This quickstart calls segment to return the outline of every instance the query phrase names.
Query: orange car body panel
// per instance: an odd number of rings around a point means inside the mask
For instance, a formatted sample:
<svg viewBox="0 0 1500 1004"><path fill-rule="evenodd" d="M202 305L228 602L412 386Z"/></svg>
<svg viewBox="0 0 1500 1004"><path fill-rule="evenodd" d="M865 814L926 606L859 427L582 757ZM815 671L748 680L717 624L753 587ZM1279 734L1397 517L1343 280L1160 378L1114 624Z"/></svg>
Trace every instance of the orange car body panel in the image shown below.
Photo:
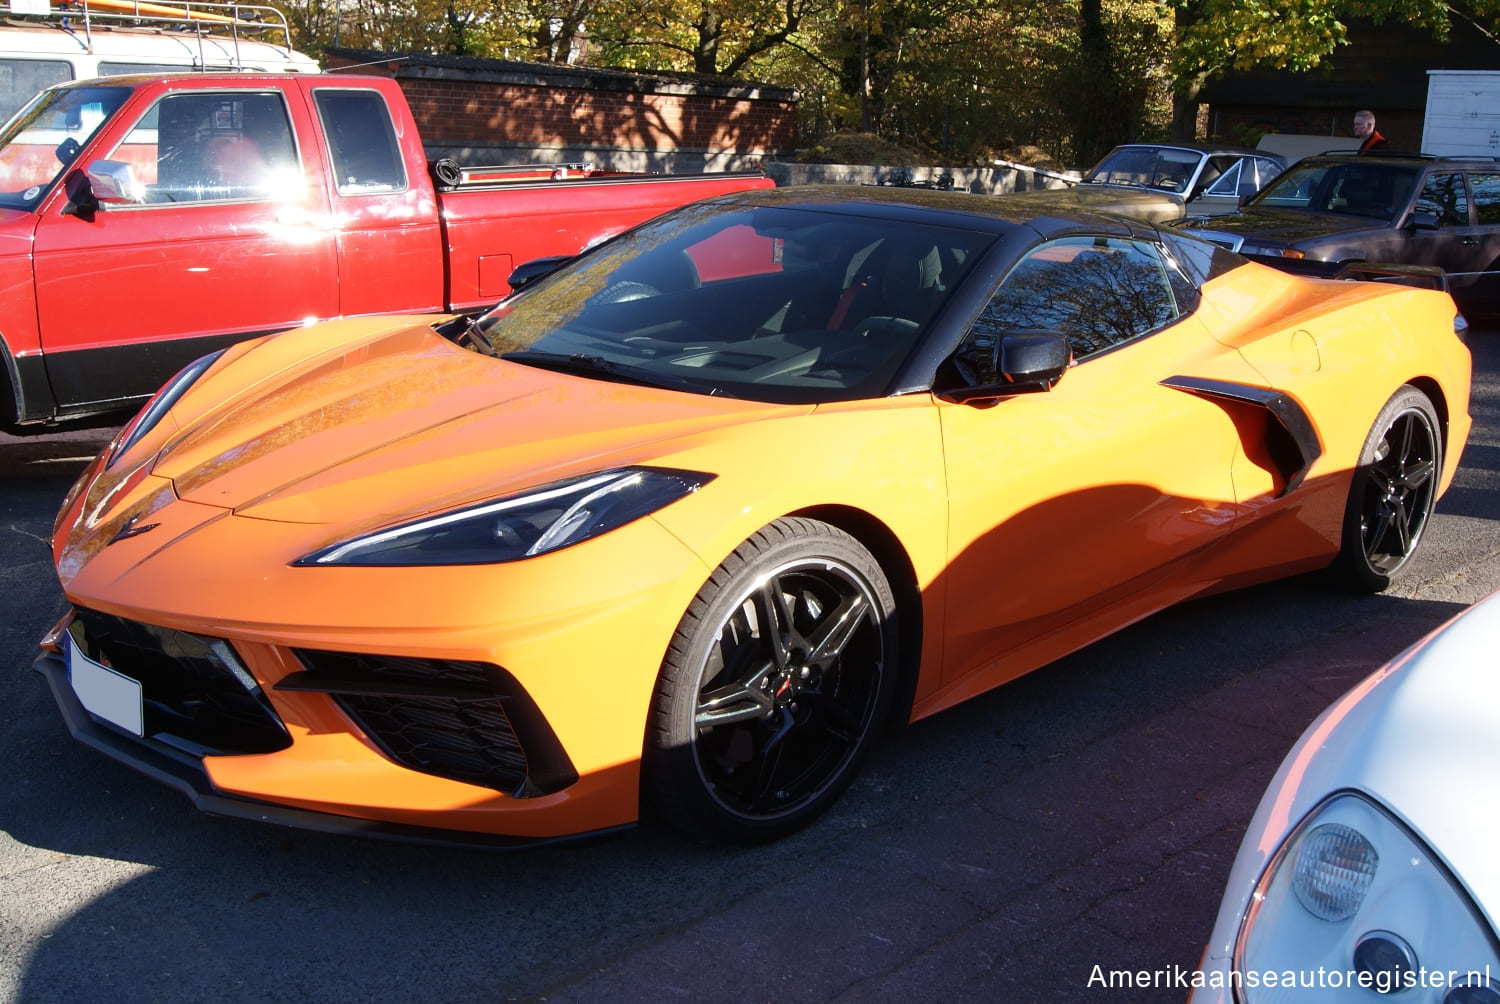
<svg viewBox="0 0 1500 1004"><path fill-rule="evenodd" d="M932 714L1187 598L1328 564L1336 552L1351 472L1379 408L1405 382L1436 389L1451 444L1467 437L1469 354L1456 339L1403 338L1393 332L1448 327L1452 306L1424 290L1304 281L1246 265L1208 283L1200 310L1126 352L1107 353L1073 368L1052 391L981 404L954 404L925 394L823 405L775 405L607 383L526 368L459 349L430 330L431 318L348 320L240 345L110 470L96 462L60 514L54 554L68 599L81 606L230 641L294 737L283 752L206 758L209 778L226 793L359 818L536 838L600 829L634 820L645 719L661 662L682 614L713 569L756 530L787 513L856 514L897 541L921 595L913 719ZM483 661L505 667L531 695L579 773L577 784L532 800L405 769L386 759L327 695L273 689L299 666L292 647ZM362 532L579 474L635 463L703 472L714 480L664 509L581 545L510 564L399 568L294 566L299 557ZM1173 375L1280 389L1311 414L1322 453L1293 492L1258 438L1264 414L1161 384ZM152 533L115 540L131 517L161 524ZM1445 454L1441 485L1451 482L1460 450ZM1369 344L1372 325L1386 329L1377 352ZM1255 303L1255 328L1240 322Z"/></svg>

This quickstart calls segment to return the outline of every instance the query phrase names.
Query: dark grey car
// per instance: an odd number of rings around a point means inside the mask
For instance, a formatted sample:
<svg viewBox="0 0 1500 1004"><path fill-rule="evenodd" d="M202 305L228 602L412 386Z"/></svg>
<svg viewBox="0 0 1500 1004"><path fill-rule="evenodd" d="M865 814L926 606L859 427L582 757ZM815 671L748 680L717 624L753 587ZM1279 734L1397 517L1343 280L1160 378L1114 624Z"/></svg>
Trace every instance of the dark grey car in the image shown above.
<svg viewBox="0 0 1500 1004"><path fill-rule="evenodd" d="M1187 219L1177 226L1243 254L1339 263L1368 262L1439 267L1448 275L1449 289L1467 314L1500 314L1500 158L1438 158L1414 155L1350 155L1320 155L1299 161L1234 215Z"/></svg>

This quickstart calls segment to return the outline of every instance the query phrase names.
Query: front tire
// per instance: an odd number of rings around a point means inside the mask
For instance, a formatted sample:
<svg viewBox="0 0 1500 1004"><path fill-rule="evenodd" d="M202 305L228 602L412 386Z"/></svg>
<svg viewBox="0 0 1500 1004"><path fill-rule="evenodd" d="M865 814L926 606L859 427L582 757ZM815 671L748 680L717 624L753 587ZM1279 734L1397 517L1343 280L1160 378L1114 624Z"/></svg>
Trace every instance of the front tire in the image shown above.
<svg viewBox="0 0 1500 1004"><path fill-rule="evenodd" d="M650 716L643 768L644 796L662 817L693 835L754 844L788 835L824 812L852 781L890 708L899 659L896 608L891 588L874 557L858 541L826 523L786 517L769 524L734 551L711 575L681 620L662 666Z"/></svg>
<svg viewBox="0 0 1500 1004"><path fill-rule="evenodd" d="M1357 592L1383 591L1408 563L1416 551L1435 505L1442 467L1442 440L1437 412L1425 393L1407 384L1385 404L1366 439L1351 486L1343 527L1342 549L1333 569L1337 577Z"/></svg>

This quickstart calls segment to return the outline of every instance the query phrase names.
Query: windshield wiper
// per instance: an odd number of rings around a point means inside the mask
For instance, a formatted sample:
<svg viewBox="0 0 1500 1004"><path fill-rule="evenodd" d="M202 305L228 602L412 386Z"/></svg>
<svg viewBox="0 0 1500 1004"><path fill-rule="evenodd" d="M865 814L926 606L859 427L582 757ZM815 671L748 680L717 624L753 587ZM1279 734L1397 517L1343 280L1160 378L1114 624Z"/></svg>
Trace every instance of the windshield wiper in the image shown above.
<svg viewBox="0 0 1500 1004"><path fill-rule="evenodd" d="M598 356L580 353L568 354L527 350L502 353L499 358L545 369L577 375L596 377L624 383L717 396L730 396L717 387L705 387L699 383L685 378L657 373L632 365L608 360Z"/></svg>
<svg viewBox="0 0 1500 1004"><path fill-rule="evenodd" d="M486 332L474 318L468 316L465 320L465 327L461 337L466 338L474 348L486 355L494 356L498 355L496 348Z"/></svg>

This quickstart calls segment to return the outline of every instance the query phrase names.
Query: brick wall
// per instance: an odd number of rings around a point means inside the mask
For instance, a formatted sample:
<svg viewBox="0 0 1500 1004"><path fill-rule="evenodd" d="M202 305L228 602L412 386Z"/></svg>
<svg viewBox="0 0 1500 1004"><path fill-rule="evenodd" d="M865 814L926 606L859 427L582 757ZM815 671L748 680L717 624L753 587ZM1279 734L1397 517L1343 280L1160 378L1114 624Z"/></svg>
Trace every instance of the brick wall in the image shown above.
<svg viewBox="0 0 1500 1004"><path fill-rule="evenodd" d="M430 158L446 155L466 164L490 164L585 161L620 170L687 171L737 169L753 166L763 158L793 150L795 142L796 94L788 90L727 81L453 57L415 55L358 69L396 77L411 106ZM329 68L391 58L390 54L331 49L327 55Z"/></svg>

